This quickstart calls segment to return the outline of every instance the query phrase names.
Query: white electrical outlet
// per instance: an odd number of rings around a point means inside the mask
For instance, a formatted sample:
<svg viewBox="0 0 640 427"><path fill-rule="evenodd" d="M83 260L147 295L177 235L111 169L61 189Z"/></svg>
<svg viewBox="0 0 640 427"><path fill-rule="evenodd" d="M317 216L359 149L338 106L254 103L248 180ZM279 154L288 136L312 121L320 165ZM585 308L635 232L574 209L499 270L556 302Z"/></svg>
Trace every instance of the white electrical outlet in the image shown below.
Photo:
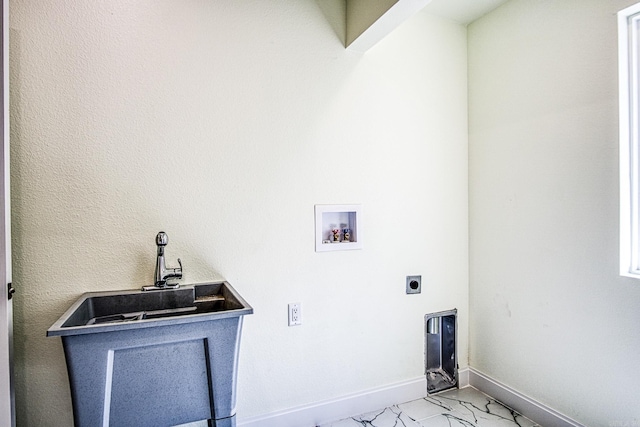
<svg viewBox="0 0 640 427"><path fill-rule="evenodd" d="M288 326L292 326L301 325L302 323L301 303L289 303L288 306Z"/></svg>

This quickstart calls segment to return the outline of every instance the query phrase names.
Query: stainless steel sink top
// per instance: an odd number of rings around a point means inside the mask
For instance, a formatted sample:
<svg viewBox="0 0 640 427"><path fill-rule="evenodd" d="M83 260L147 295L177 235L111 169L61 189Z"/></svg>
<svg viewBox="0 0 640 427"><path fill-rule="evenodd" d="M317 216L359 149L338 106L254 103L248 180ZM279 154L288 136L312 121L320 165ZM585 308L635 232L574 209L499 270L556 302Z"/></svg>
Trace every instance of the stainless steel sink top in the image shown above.
<svg viewBox="0 0 640 427"><path fill-rule="evenodd" d="M154 291L128 290L84 293L49 329L46 336L62 336L159 326L163 324L176 324L210 320L252 314L253 309L235 290L227 281L187 285L177 289L166 289Z"/></svg>

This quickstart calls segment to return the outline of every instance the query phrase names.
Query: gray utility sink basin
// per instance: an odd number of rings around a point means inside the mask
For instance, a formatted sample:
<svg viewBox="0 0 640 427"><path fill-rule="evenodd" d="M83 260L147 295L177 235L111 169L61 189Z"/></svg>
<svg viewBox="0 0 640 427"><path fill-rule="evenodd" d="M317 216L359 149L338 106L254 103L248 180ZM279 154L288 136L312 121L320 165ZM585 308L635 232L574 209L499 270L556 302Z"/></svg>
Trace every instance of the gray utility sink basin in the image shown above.
<svg viewBox="0 0 640 427"><path fill-rule="evenodd" d="M127 290L117 291L91 292L83 294L47 331L47 336L60 336L91 333L95 333L99 331L118 330L158 326L155 322L150 324L144 321L164 319L164 323L173 324L252 314L253 308L226 282L219 282L186 286L180 288L154 291ZM137 321L135 325L119 325L130 321Z"/></svg>
<svg viewBox="0 0 640 427"><path fill-rule="evenodd" d="M210 426L235 427L236 383L239 346L243 316L253 313L253 309L227 281L184 286L177 289L150 291L129 290L85 293L48 329L47 336L58 336L62 339L70 382L75 427L114 426L172 426L204 420Z"/></svg>

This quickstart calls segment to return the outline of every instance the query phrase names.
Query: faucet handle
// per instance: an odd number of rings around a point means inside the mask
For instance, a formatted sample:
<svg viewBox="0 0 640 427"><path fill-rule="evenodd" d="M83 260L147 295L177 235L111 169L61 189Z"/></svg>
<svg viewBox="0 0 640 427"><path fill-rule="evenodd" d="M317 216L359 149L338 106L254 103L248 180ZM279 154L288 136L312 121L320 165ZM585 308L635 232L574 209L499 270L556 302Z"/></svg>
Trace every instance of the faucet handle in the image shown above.
<svg viewBox="0 0 640 427"><path fill-rule="evenodd" d="M165 287L177 288L179 284L170 284L166 282L173 279L178 279L176 280L182 279L183 275L182 270L182 263L180 258L178 258L179 267L173 268L166 268L162 276L165 281Z"/></svg>

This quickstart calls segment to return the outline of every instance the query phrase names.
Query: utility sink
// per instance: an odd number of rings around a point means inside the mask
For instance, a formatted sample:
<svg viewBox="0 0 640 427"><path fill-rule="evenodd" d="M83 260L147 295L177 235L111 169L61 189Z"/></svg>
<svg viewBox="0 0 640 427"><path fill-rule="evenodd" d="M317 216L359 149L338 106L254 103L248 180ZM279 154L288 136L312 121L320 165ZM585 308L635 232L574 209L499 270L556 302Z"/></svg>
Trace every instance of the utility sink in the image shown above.
<svg viewBox="0 0 640 427"><path fill-rule="evenodd" d="M216 318L232 317L240 315L252 314L253 309L235 290L228 282L218 282L184 286L180 288L154 291L127 290L121 291L91 292L83 294L47 331L47 336L61 336L158 326L157 321L162 320L162 324L171 324L204 321ZM136 321L135 324L122 324Z"/></svg>
<svg viewBox="0 0 640 427"><path fill-rule="evenodd" d="M173 426L201 421L209 426L235 427L236 384L239 346L243 317L253 313L253 309L227 281L184 286L180 288L151 291L132 290L85 293L48 329L47 337L61 336L69 375L75 427L113 426Z"/></svg>

